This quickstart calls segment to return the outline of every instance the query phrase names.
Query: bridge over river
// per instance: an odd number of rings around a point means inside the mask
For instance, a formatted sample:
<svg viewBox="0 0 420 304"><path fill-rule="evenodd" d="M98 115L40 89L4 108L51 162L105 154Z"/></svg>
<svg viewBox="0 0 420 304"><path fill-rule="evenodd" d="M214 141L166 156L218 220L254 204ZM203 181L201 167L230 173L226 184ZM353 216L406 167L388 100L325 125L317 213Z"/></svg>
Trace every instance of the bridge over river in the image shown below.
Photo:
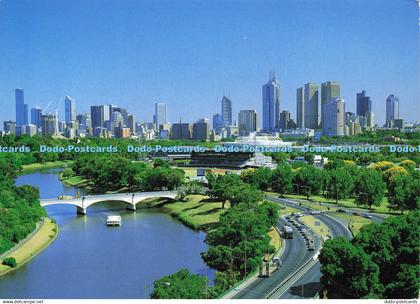
<svg viewBox="0 0 420 304"><path fill-rule="evenodd" d="M175 199L177 195L177 191L155 191L151 192L146 192L124 193L109 194L99 195L88 195L79 197L67 198L65 197L61 198L41 199L40 202L41 206L57 205L61 204L68 205L73 205L77 207L77 212L80 214L86 215L86 209L90 206L96 203L108 201L120 201L126 203L129 210L136 211L136 204L147 199L154 198L166 198Z"/></svg>

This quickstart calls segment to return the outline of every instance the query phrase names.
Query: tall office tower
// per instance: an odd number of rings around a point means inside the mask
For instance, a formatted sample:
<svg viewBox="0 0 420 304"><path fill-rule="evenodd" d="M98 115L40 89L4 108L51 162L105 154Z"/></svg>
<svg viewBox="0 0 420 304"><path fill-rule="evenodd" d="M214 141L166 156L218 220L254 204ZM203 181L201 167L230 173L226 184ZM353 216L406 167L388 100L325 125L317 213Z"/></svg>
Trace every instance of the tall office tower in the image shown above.
<svg viewBox="0 0 420 304"><path fill-rule="evenodd" d="M328 136L341 136L345 135L345 103L343 99L339 98L334 98L328 103L322 105L323 109L322 114L323 112L323 135Z"/></svg>
<svg viewBox="0 0 420 304"><path fill-rule="evenodd" d="M304 124L306 128L313 129L317 129L319 126L319 118L318 109L319 105L318 100L318 85L315 83L307 83L304 87L304 110L305 108L304 115Z"/></svg>
<svg viewBox="0 0 420 304"><path fill-rule="evenodd" d="M254 110L241 110L238 115L238 127L239 135L246 135L257 130L257 112Z"/></svg>
<svg viewBox="0 0 420 304"><path fill-rule="evenodd" d="M20 88L16 88L18 89L15 89L15 100L16 120L16 126L19 127L28 124L28 108L27 104L24 103L24 90Z"/></svg>
<svg viewBox="0 0 420 304"><path fill-rule="evenodd" d="M191 128L189 123L183 123L180 121L181 122L172 124L171 140L172 139L187 140L191 139Z"/></svg>
<svg viewBox="0 0 420 304"><path fill-rule="evenodd" d="M357 106L356 114L359 116L366 116L364 115L368 112L371 112L371 98L368 96L366 96L365 90L362 90L362 92L356 94L356 108Z"/></svg>
<svg viewBox="0 0 420 304"><path fill-rule="evenodd" d="M291 115L289 111L285 110L280 113L280 129L283 131L287 129L289 129L289 124L291 119Z"/></svg>
<svg viewBox="0 0 420 304"><path fill-rule="evenodd" d="M76 120L76 113L75 102L69 95L65 96L65 122L68 123L69 123Z"/></svg>
<svg viewBox="0 0 420 304"><path fill-rule="evenodd" d="M222 127L228 126L232 125L233 120L232 119L232 103L230 99L225 96L223 96L221 103L221 111Z"/></svg>
<svg viewBox="0 0 420 304"><path fill-rule="evenodd" d="M110 106L108 105L102 105L100 106L91 106L91 114L92 128L93 130L98 127L104 127L106 122L111 120L110 111Z"/></svg>
<svg viewBox="0 0 420 304"><path fill-rule="evenodd" d="M135 115L131 114L127 117L128 122L127 127L130 128L131 132L131 134L136 134L136 126Z"/></svg>
<svg viewBox="0 0 420 304"><path fill-rule="evenodd" d="M365 113L366 121L366 127L371 129L375 127L375 116L373 112L367 112Z"/></svg>
<svg viewBox="0 0 420 304"><path fill-rule="evenodd" d="M192 139L194 140L203 141L207 141L209 137L209 126L208 121L207 121L204 119L200 119L200 120L194 123L193 122L192 133Z"/></svg>
<svg viewBox="0 0 420 304"><path fill-rule="evenodd" d="M212 121L213 127L212 125L213 129L213 130L217 130L221 128L222 128L222 119L221 114L217 113L213 115Z"/></svg>
<svg viewBox="0 0 420 304"><path fill-rule="evenodd" d="M12 121L8 120L10 121L4 121L3 124L3 131L9 134L16 134L16 122Z"/></svg>
<svg viewBox="0 0 420 304"><path fill-rule="evenodd" d="M31 109L31 124L35 125L37 128L37 129L41 127L41 123L42 109L40 107L36 107Z"/></svg>
<svg viewBox="0 0 420 304"><path fill-rule="evenodd" d="M305 128L305 109L304 104L305 106L304 99L304 87L301 87L297 89L296 100L296 104L297 124L297 128L301 129L304 128Z"/></svg>
<svg viewBox="0 0 420 304"><path fill-rule="evenodd" d="M114 134L116 128L123 128L124 123L123 122L123 117L121 113L117 111L113 111L115 112L112 112L110 121L107 124L106 122L107 128L112 134Z"/></svg>
<svg viewBox="0 0 420 304"><path fill-rule="evenodd" d="M262 87L263 109L263 130L266 132L271 132L275 131L279 129L280 109L280 84L277 80L274 71L270 73L269 81Z"/></svg>
<svg viewBox="0 0 420 304"><path fill-rule="evenodd" d="M91 106L91 113L92 128L93 130L98 127L103 127L103 120L101 106Z"/></svg>
<svg viewBox="0 0 420 304"><path fill-rule="evenodd" d="M89 113L84 113L76 116L76 119L81 127L79 128L84 129L92 129L92 123L91 114Z"/></svg>
<svg viewBox="0 0 420 304"><path fill-rule="evenodd" d="M153 119L154 124L155 122L155 130L159 131L160 124L161 125L167 124L167 104L165 103L155 103L155 113Z"/></svg>
<svg viewBox="0 0 420 304"><path fill-rule="evenodd" d="M387 126L389 123L391 127L392 126L394 120L399 119L399 98L392 94L388 96L386 100L386 120Z"/></svg>
<svg viewBox="0 0 420 304"><path fill-rule="evenodd" d="M340 89L340 83L336 81L328 81L321 84L321 125L322 123L322 119L323 115L322 110L323 112L323 104L329 103L330 100L335 98L339 98L341 96Z"/></svg>
<svg viewBox="0 0 420 304"><path fill-rule="evenodd" d="M54 135L58 133L58 126L57 117L55 114L49 113L45 115L42 115L41 118L41 122L42 134L43 136Z"/></svg>

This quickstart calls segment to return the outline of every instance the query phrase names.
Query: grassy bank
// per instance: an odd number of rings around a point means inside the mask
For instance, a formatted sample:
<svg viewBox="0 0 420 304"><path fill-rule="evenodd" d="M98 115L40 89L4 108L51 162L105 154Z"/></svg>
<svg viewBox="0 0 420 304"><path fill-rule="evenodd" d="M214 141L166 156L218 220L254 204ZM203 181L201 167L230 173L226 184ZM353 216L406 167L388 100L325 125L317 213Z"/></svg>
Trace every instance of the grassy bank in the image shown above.
<svg viewBox="0 0 420 304"><path fill-rule="evenodd" d="M287 198L299 200L303 204L301 205L307 204L305 205L314 209L323 210L327 209L325 205L319 205L319 203L326 204L331 210L335 210L341 207L350 208L354 208L358 209L369 210L369 208L365 206L358 205L355 203L353 198L340 200L339 199L338 206L335 201L336 200L324 198L323 196L317 195L313 195L310 197L310 201L306 200L306 196L302 195L290 194L286 194L285 197ZM372 211L382 214L396 214L399 212L393 211L388 210L388 202L385 196L382 201L380 206L372 206Z"/></svg>
<svg viewBox="0 0 420 304"><path fill-rule="evenodd" d="M308 227L317 234L321 236L325 239L329 238L330 234L331 235L327 225L315 217L311 215L306 215L304 216L299 218L298 220L300 221Z"/></svg>
<svg viewBox="0 0 420 304"><path fill-rule="evenodd" d="M64 167L72 163L72 161L54 161L56 162L36 163L27 165L23 165L22 168L21 174L26 174L35 171L43 169L57 168Z"/></svg>
<svg viewBox="0 0 420 304"><path fill-rule="evenodd" d="M47 247L51 243L54 241L58 233L58 226L50 219L46 217L43 222L42 226L37 230L33 236L26 240L21 244L16 245L16 249L8 253L6 257L14 257L17 262L17 268L12 268L5 265L0 265L0 276L20 267L30 260Z"/></svg>
<svg viewBox="0 0 420 304"><path fill-rule="evenodd" d="M348 224L348 227L351 232L353 236L357 235L362 227L365 225L372 223L372 221L366 218L361 217L359 216L341 213L336 213L338 214L333 214L334 217L338 217L345 220Z"/></svg>
<svg viewBox="0 0 420 304"><path fill-rule="evenodd" d="M221 209L222 203L219 201L214 201L203 195L188 195L188 201L184 202L180 201L176 202L161 199L157 200L148 200L143 204L139 204L138 207L159 208L163 211L173 216L186 225L196 230L206 230L212 227L219 221L219 216L229 207L229 203L225 204L225 209Z"/></svg>
<svg viewBox="0 0 420 304"><path fill-rule="evenodd" d="M75 187L85 187L89 185L89 180L86 179L80 176L72 176L68 178L63 178L60 174L60 179L65 185Z"/></svg>

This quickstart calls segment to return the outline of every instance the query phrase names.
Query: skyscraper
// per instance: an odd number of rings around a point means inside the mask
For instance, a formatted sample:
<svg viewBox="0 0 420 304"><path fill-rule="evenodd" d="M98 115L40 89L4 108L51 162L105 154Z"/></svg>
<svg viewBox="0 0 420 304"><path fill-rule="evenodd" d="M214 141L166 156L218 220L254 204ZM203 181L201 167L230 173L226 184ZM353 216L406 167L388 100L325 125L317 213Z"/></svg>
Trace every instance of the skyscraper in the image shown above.
<svg viewBox="0 0 420 304"><path fill-rule="evenodd" d="M160 125L168 124L167 123L167 104L165 103L155 103L155 112L153 120L154 124L155 122L155 127L158 132L159 130Z"/></svg>
<svg viewBox="0 0 420 304"><path fill-rule="evenodd" d="M200 120L194 123L193 122L192 133L192 139L194 140L203 141L207 141L209 136L209 132L208 121L205 119L200 119Z"/></svg>
<svg viewBox="0 0 420 304"><path fill-rule="evenodd" d="M111 118L110 114L111 114L109 105L103 105L99 106L91 106L91 119L92 127L93 131L96 128L100 127L104 127L106 122L111 120Z"/></svg>
<svg viewBox="0 0 420 304"><path fill-rule="evenodd" d="M41 123L42 109L40 107L36 107L31 109L31 124L35 125L38 129L39 128L41 127Z"/></svg>
<svg viewBox="0 0 420 304"><path fill-rule="evenodd" d="M223 96L221 103L221 111L222 127L231 126L232 124L232 104L230 99L225 96Z"/></svg>
<svg viewBox="0 0 420 304"><path fill-rule="evenodd" d="M65 96L65 122L67 123L71 123L71 122L76 120L76 113L75 102L69 95Z"/></svg>
<svg viewBox="0 0 420 304"><path fill-rule="evenodd" d="M323 109L322 114L323 112L322 122L323 120L323 135L328 136L341 136L345 135L345 103L343 99L339 98L334 98L328 103L322 105Z"/></svg>
<svg viewBox="0 0 420 304"><path fill-rule="evenodd" d="M263 109L263 130L267 132L271 132L275 131L279 129L280 109L280 84L277 80L274 71L270 73L269 81L262 87Z"/></svg>
<svg viewBox="0 0 420 304"><path fill-rule="evenodd" d="M319 118L318 109L319 105L318 100L318 85L315 83L306 83L304 89L304 124L306 128L315 129L319 128Z"/></svg>
<svg viewBox="0 0 420 304"><path fill-rule="evenodd" d="M394 120L399 119L399 98L392 94L388 96L386 100L386 123L392 126Z"/></svg>
<svg viewBox="0 0 420 304"><path fill-rule="evenodd" d="M18 89L15 89L15 100L16 120L16 126L19 127L28 124L28 108L27 104L24 103L24 90L20 88L16 88Z"/></svg>
<svg viewBox="0 0 420 304"><path fill-rule="evenodd" d="M171 139L178 140L190 140L191 138L191 127L189 123L182 123L180 119L180 121L181 122L172 124L172 126Z"/></svg>
<svg viewBox="0 0 420 304"><path fill-rule="evenodd" d="M357 109L356 110L356 114L359 116L365 116L367 112L371 112L371 100L369 96L366 96L365 90L362 90L362 92L356 94L356 105Z"/></svg>
<svg viewBox="0 0 420 304"><path fill-rule="evenodd" d="M305 122L304 118L305 113L304 100L304 87L297 88L296 101L297 128L305 128Z"/></svg>
<svg viewBox="0 0 420 304"><path fill-rule="evenodd" d="M45 136L51 135L55 135L58 133L57 122L57 116L51 113L47 113L49 114L43 115L41 117L41 121L42 135Z"/></svg>
<svg viewBox="0 0 420 304"><path fill-rule="evenodd" d="M212 126L214 130L217 130L221 128L222 126L222 118L220 114L218 113L214 114L213 117L212 122L213 126Z"/></svg>
<svg viewBox="0 0 420 304"><path fill-rule="evenodd" d="M135 115L131 114L129 114L127 120L128 118L128 123L127 127L130 128L131 132L131 134L136 134L136 126Z"/></svg>
<svg viewBox="0 0 420 304"><path fill-rule="evenodd" d="M257 114L255 110L241 110L238 115L238 121L239 135L246 135L257 130Z"/></svg>
<svg viewBox="0 0 420 304"><path fill-rule="evenodd" d="M280 129L283 131L287 129L289 129L289 123L291 119L291 115L289 111L285 110L280 113Z"/></svg>
<svg viewBox="0 0 420 304"><path fill-rule="evenodd" d="M323 105L330 102L331 99L338 98L341 96L340 89L340 83L336 81L328 81L321 84L321 123L322 125L323 109Z"/></svg>

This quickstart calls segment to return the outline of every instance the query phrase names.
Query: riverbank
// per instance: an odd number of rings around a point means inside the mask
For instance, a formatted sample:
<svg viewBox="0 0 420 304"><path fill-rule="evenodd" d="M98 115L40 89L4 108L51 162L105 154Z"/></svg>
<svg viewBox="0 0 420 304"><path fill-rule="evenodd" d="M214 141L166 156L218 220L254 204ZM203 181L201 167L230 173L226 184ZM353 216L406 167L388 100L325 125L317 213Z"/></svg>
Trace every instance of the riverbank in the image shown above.
<svg viewBox="0 0 420 304"><path fill-rule="evenodd" d="M20 174L25 174L33 172L44 169L59 168L67 166L71 164L73 162L71 161L56 161L52 162L40 163L35 163L27 165L23 165Z"/></svg>
<svg viewBox="0 0 420 304"><path fill-rule="evenodd" d="M169 214L177 219L187 226L195 230L201 230L205 231L209 229L219 222L220 215L226 211L229 207L228 203L225 204L225 209L221 209L222 202L213 200L207 196L195 194L196 195L189 195L187 201L178 201L174 202L166 199L158 199L148 200L144 203L136 205L139 208L157 208L164 212Z"/></svg>
<svg viewBox="0 0 420 304"><path fill-rule="evenodd" d="M41 252L51 244L56 238L58 234L58 225L49 218L45 218L40 226L33 235L22 241L9 251L6 256L1 259L2 260L6 257L14 257L17 262L17 267L13 268L5 265L0 265L0 276L17 269L29 261L34 257Z"/></svg>

